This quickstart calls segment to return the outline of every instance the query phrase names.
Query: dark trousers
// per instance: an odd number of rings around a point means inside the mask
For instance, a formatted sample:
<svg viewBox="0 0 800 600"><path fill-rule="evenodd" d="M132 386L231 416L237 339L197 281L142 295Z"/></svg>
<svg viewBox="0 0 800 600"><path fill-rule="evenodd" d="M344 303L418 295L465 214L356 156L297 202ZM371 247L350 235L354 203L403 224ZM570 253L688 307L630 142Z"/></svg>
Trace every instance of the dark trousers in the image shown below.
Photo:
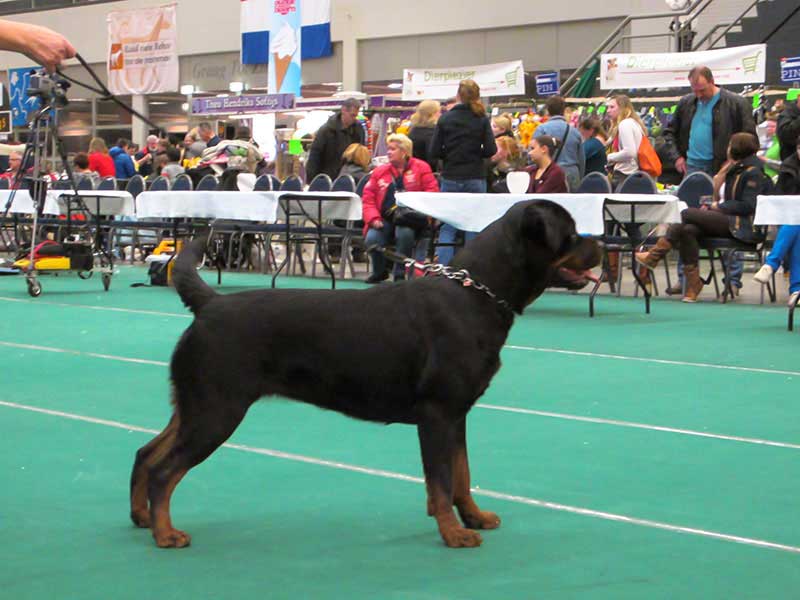
<svg viewBox="0 0 800 600"><path fill-rule="evenodd" d="M697 265L699 260L699 241L706 237L733 238L729 228L729 219L727 215L717 211L688 208L681 213L683 223L670 225L666 237L672 245L678 247L682 262L686 265Z"/></svg>

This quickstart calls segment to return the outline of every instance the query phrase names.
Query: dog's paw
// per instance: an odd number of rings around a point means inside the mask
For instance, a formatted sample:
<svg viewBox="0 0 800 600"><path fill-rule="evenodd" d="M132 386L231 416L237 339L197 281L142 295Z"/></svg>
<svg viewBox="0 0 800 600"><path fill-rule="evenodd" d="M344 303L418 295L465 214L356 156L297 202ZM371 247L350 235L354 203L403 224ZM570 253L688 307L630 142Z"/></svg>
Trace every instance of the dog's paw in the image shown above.
<svg viewBox="0 0 800 600"><path fill-rule="evenodd" d="M485 511L481 511L475 514L462 515L462 520L465 526L471 529L495 529L500 526L501 520L498 515L492 512Z"/></svg>
<svg viewBox="0 0 800 600"><path fill-rule="evenodd" d="M169 529L159 533L153 532L154 538L158 547L165 548L182 548L190 545L191 539L190 535L182 531L174 529Z"/></svg>
<svg viewBox="0 0 800 600"><path fill-rule="evenodd" d="M143 510L131 510L130 517L132 521L137 527L144 528L151 528L151 520L149 510L145 509Z"/></svg>
<svg viewBox="0 0 800 600"><path fill-rule="evenodd" d="M482 538L480 534L470 529L456 527L443 530L441 532L442 537L446 545L453 548L470 547L476 547L480 546L482 542Z"/></svg>

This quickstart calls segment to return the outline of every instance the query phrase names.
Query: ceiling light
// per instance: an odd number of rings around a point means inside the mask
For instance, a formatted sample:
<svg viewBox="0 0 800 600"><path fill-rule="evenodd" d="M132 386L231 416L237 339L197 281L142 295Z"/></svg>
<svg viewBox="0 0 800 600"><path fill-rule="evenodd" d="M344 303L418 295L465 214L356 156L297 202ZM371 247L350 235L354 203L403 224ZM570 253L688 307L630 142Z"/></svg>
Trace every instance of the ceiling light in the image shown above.
<svg viewBox="0 0 800 600"><path fill-rule="evenodd" d="M235 93L241 93L244 89L244 83L239 81L229 82L229 88L230 92Z"/></svg>
<svg viewBox="0 0 800 600"><path fill-rule="evenodd" d="M184 95L190 95L195 91L195 87L191 84L186 84L188 85L184 85L180 86L180 93Z"/></svg>

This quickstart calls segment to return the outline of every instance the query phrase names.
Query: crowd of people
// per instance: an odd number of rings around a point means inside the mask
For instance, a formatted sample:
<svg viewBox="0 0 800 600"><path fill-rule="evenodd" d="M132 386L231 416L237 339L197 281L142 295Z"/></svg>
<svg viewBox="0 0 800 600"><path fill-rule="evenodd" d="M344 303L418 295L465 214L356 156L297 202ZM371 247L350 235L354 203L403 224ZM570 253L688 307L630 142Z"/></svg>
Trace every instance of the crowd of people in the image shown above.
<svg viewBox="0 0 800 600"><path fill-rule="evenodd" d="M682 223L672 225L653 248L636 256L643 268L652 269L673 247L679 250L679 287L686 302L695 302L703 286L697 265L703 237L726 237L751 244L763 240L764 231L752 225L758 194L800 195L800 99L775 105L762 124L760 140L751 105L744 97L718 86L709 67L697 66L687 75L692 91L681 99L662 135L651 144L648 127L625 94L609 97L604 105L605 120L590 114L578 119L560 95L547 98L543 114L516 119L505 113L490 117L480 99L480 89L473 80L461 81L456 96L443 104L429 100L421 102L411 120L409 135L393 134L387 139L387 162L374 170L362 127L356 122L361 104L352 98L316 133L305 165L308 181L322 172L333 178L346 173L357 179L369 177L363 193L364 234L368 243L395 244L401 253L412 255L415 243L428 232L429 222L399 210L392 198L397 191L431 191L477 193L509 191L504 181L509 172L523 170L529 173L528 193L562 193L576 190L589 172L606 174L615 190L632 174L642 170L675 182L698 171L713 177L712 201L682 211ZM205 121L186 134L180 146L151 134L142 150L124 138L109 150L101 138L92 138L87 151L75 155L72 169L78 177L129 179L137 173L148 179L161 176L171 180L185 171L218 173L229 166L255 172L265 161L247 130L238 131L234 140L221 140L210 124ZM63 60L75 56L75 50L65 38L47 29L2 21L0 25L0 49L22 52L52 72ZM765 284L782 264L790 273L791 302L800 295L800 226L783 226L764 265L753 278ZM453 257L457 230L443 223L438 232L437 260L447 265ZM1 177L17 180L31 168L22 164L22 152L10 152L8 169ZM382 257L373 252L371 282L382 281L390 276ZM733 288L741 287L741 260L735 259L728 270ZM45 174L51 175L51 165L43 165ZM466 241L474 235L462 232ZM404 274L394 270L395 280Z"/></svg>

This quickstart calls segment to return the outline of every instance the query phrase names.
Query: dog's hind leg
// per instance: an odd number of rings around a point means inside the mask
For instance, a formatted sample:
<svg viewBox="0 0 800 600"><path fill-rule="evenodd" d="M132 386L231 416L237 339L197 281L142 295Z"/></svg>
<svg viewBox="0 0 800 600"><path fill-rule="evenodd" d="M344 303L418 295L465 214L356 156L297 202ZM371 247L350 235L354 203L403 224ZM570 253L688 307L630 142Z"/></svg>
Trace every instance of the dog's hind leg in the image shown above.
<svg viewBox="0 0 800 600"><path fill-rule="evenodd" d="M461 526L453 511L453 480L454 452L456 448L457 432L455 423L432 410L427 410L428 414L419 419L418 430L424 471L428 496L428 513L436 519L441 536L447 546L454 547L475 547L481 545L482 537L476 532Z"/></svg>
<svg viewBox="0 0 800 600"><path fill-rule="evenodd" d="M175 487L189 470L202 462L230 437L245 415L249 404L244 404L224 398L217 398L212 402L207 402L205 406L214 406L217 410L212 410L195 412L193 417L189 418L185 411L181 411L181 417L178 430L171 445L160 460L150 467L147 483L152 533L158 547L184 547L189 545L191 539L188 534L173 527L170 514L170 500ZM219 406L225 406L225 411L219 410Z"/></svg>
<svg viewBox="0 0 800 600"><path fill-rule="evenodd" d="M456 445L454 454L453 475L454 504L464 525L471 529L494 529L500 526L500 519L495 513L481 510L474 501L470 488L470 476L466 440L466 416L457 424Z"/></svg>
<svg viewBox="0 0 800 600"><path fill-rule="evenodd" d="M136 527L150 528L150 515L147 494L148 469L161 459L166 451L173 443L178 428L179 418L176 410L165 429L144 446L137 451L135 460L132 470L130 484L130 503L131 507L130 516Z"/></svg>

